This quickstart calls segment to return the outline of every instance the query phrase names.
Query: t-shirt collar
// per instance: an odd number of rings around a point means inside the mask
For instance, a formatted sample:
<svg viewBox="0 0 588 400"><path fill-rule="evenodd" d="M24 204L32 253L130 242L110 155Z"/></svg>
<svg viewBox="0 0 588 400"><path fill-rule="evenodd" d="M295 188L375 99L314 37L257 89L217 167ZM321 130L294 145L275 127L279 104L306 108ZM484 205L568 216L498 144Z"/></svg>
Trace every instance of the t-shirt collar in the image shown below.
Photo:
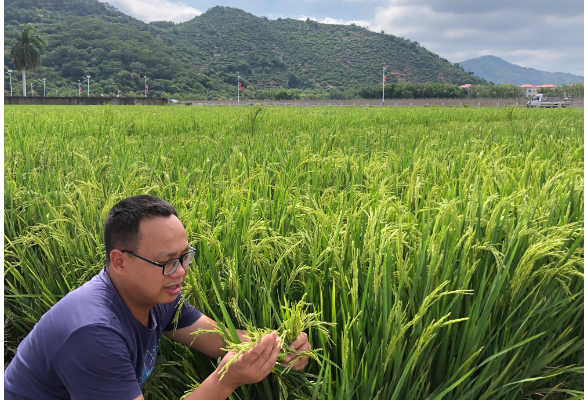
<svg viewBox="0 0 588 400"><path fill-rule="evenodd" d="M113 291L124 307L127 311L133 318L138 325L143 329L150 331L154 330L157 326L157 322L153 313L153 307L149 313L149 318L150 322L149 327L146 327L139 321L134 317L128 307L124 302L120 295L114 286L109 276L106 272L106 264L98 275L99 277L109 289Z"/></svg>

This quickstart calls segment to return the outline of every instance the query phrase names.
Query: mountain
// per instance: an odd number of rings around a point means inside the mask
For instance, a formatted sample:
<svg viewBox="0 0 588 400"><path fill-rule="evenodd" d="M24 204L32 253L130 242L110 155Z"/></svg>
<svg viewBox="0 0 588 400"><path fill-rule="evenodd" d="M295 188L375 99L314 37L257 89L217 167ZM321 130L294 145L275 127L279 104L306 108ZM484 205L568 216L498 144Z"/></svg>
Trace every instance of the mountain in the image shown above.
<svg viewBox="0 0 588 400"><path fill-rule="evenodd" d="M405 82L438 82L459 83L467 81L474 83L484 83L479 78L472 77L414 42L382 33L376 33L355 25L350 26L321 24L308 19L304 21L288 19L267 20L237 9L226 7L215 7L200 16L176 26L178 32L176 45L185 59L203 69L209 68L216 69L229 68L231 72L238 72L255 85L293 87L322 87L376 84L381 82L382 65L387 65L389 80Z"/></svg>
<svg viewBox="0 0 588 400"><path fill-rule="evenodd" d="M531 68L522 67L508 62L498 57L489 55L467 60L459 63L458 65L480 77L497 84L504 84L509 83L518 85L527 84L539 85L544 84L553 84L559 86L563 84L584 83L584 77L567 73L558 72L554 73L542 71Z"/></svg>
<svg viewBox="0 0 588 400"><path fill-rule="evenodd" d="M215 7L189 21L177 24L165 21L145 23L120 12L110 5L93 0L6 0L4 4L5 20L4 67L14 69L9 54L12 35L26 23L33 23L37 31L50 42L42 56L42 67L29 75L38 90L37 78L47 78L48 90L76 95L79 81L86 75L91 75L91 92L139 94L143 91L145 74L149 79L150 90L161 95L181 93L212 98L236 96L236 81L239 74L245 90L256 91L278 87L316 93L380 84L382 66L387 65L388 82L425 82L486 84L483 80L427 50L416 42L386 34L373 32L359 26L329 25L315 22L286 19L271 20L229 7ZM13 73L13 83L20 78Z"/></svg>

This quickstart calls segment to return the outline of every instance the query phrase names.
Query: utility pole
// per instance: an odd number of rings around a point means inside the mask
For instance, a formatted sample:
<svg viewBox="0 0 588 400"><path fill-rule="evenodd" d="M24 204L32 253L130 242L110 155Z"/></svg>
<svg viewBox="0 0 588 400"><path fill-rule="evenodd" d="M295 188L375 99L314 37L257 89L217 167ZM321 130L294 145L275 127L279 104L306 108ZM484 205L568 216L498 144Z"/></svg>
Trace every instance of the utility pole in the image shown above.
<svg viewBox="0 0 588 400"><path fill-rule="evenodd" d="M10 92L11 94L10 94L12 98L12 90L11 78L11 74L12 70L8 69L9 70L5 73L9 75L10 81Z"/></svg>
<svg viewBox="0 0 588 400"><path fill-rule="evenodd" d="M46 78L41 78L43 79L38 79L39 82L43 82L44 86L44 97L46 97Z"/></svg>
<svg viewBox="0 0 588 400"><path fill-rule="evenodd" d="M384 98L385 80L385 71L387 67L388 66L384 66L383 68L382 79L383 90L382 91L382 104L380 105L384 106Z"/></svg>
<svg viewBox="0 0 588 400"><path fill-rule="evenodd" d="M34 95L33 84L31 81L31 97L35 96Z"/></svg>
<svg viewBox="0 0 588 400"><path fill-rule="evenodd" d="M81 96L81 82L82 81L78 80L78 92L80 98Z"/></svg>
<svg viewBox="0 0 588 400"><path fill-rule="evenodd" d="M240 91L241 85L240 80L240 76L238 76L238 103L239 105L240 97Z"/></svg>
<svg viewBox="0 0 588 400"><path fill-rule="evenodd" d="M148 77L144 76L145 81L144 86L145 84L145 97L147 97L147 86L146 82L148 79Z"/></svg>
<svg viewBox="0 0 588 400"><path fill-rule="evenodd" d="M90 89L90 80L91 76L89 74L86 78L88 83L88 90L87 97L89 97Z"/></svg>

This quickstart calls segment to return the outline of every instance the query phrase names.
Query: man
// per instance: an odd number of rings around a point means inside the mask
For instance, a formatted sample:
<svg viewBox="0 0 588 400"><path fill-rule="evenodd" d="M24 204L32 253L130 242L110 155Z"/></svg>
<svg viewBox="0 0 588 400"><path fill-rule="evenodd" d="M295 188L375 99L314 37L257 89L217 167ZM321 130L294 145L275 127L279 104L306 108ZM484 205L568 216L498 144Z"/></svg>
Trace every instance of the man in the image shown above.
<svg viewBox="0 0 588 400"><path fill-rule="evenodd" d="M174 333L172 321L180 298L180 290L195 251L188 243L186 234L174 208L167 202L152 196L140 195L122 200L110 210L104 225L104 240L108 263L101 272L81 287L69 293L45 314L19 346L17 353L5 372L5 399L143 399L141 390L153 369L162 333L173 340L195 349L213 358L224 357L215 373L211 374L187 399L225 399L239 386L260 381L270 373L276 362L279 351L277 332L267 335L248 352L240 356L220 382L218 372L233 354L221 350L222 342L219 334L208 333L195 337L192 333L200 329L210 329L215 322L188 304L182 305L180 318ZM290 346L300 352L311 349L306 334L302 333ZM308 356L297 361L293 368L301 371L308 362ZM237 331L242 340L249 340L243 331ZM292 355L284 362L293 360Z"/></svg>

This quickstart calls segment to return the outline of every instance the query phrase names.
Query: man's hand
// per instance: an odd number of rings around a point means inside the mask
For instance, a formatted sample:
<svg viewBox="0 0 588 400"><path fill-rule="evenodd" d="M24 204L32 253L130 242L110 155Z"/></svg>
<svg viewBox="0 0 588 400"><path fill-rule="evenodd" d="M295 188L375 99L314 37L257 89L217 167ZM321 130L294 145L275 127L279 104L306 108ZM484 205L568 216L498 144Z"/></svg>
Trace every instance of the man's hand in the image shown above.
<svg viewBox="0 0 588 400"><path fill-rule="evenodd" d="M192 348L214 359L221 357L225 357L226 352L221 350L223 343L218 333L207 333L194 338L193 332L202 329L211 329L217 326L217 323L209 317L202 315L195 323L190 326L179 329L175 331L165 331L163 334L169 338ZM312 349L305 332L301 332L297 339L291 343L290 348L299 351L304 351ZM309 361L309 356L299 358L292 368L299 371L305 368ZM236 330L241 341L250 343L251 339L247 337L246 331L240 330ZM287 367L292 360L296 357L295 353L286 357L285 362L280 365Z"/></svg>
<svg viewBox="0 0 588 400"><path fill-rule="evenodd" d="M240 355L237 361L230 365L225 375L219 383L220 385L224 385L232 391L238 387L247 384L259 382L269 374L273 370L280 351L280 341L276 332L264 336L261 341L244 354ZM220 371L223 367L235 353L230 351L222 360L215 373L220 377Z"/></svg>
<svg viewBox="0 0 588 400"><path fill-rule="evenodd" d="M220 357L224 357L227 353L221 349L224 345L219 333L209 333L203 334L195 338L193 333L201 329L209 330L218 327L217 323L209 317L202 315L195 323L187 327L182 328L175 331L164 331L163 334L167 337L176 342L181 343L194 349L216 360ZM237 329L238 335L241 341L251 342L251 340L246 335L245 331Z"/></svg>
<svg viewBox="0 0 588 400"><path fill-rule="evenodd" d="M298 352L310 350L312 348L308 340L307 333L301 332L297 339L290 345L290 348L295 350ZM304 356L297 361L292 367L292 369L299 371L303 369L307 366L309 360L309 356ZM291 354L286 357L284 363L279 364L284 367L288 367L289 363L297 357L297 354Z"/></svg>

